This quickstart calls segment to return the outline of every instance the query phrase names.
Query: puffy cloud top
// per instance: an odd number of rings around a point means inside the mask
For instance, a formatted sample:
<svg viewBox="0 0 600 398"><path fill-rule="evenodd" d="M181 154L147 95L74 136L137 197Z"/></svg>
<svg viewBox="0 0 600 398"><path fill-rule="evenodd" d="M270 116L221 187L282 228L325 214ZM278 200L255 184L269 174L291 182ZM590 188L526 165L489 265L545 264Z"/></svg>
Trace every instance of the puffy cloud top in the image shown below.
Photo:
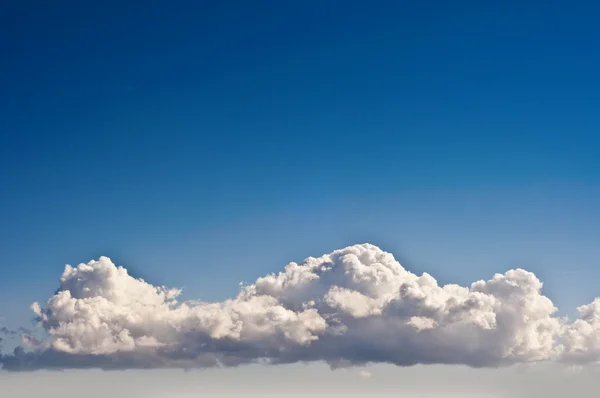
<svg viewBox="0 0 600 398"><path fill-rule="evenodd" d="M556 309L550 299L541 294L542 284L533 273L518 269L495 275L488 281L478 281L467 287L452 285L441 286L428 273L418 276L404 269L392 255L373 245L363 244L345 248L317 258L308 258L301 264L290 262L281 273L258 278L255 283L243 287L235 298L213 303L198 301L178 302L181 290L156 286L130 276L125 268L116 266L106 257L73 267L67 265L60 280L60 287L43 308L36 302L32 306L49 338L36 344L37 350L29 353L21 349L0 359L6 369L33 369L43 367L194 367L232 365L261 361L274 364L301 361L325 361L334 366L382 362L404 365L423 363L465 364L471 366L497 366L548 360L582 363L597 361L600 356L600 299L579 308L581 318L571 323L554 316Z"/></svg>

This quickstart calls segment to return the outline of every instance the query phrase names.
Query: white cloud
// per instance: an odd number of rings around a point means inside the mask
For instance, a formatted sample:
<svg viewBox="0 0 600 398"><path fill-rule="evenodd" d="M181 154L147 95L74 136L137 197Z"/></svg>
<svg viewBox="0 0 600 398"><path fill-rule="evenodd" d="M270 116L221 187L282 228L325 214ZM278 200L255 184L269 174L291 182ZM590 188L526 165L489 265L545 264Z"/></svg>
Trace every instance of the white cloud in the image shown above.
<svg viewBox="0 0 600 398"><path fill-rule="evenodd" d="M363 370L359 372L359 376L364 379L370 379L372 377L372 373L368 371L364 370Z"/></svg>
<svg viewBox="0 0 600 398"><path fill-rule="evenodd" d="M551 360L582 364L600 359L600 299L579 308L582 317L571 324L555 316L556 308L541 292L542 284L533 273L518 269L495 275L489 281L478 281L467 287L452 285L440 286L429 273L418 276L406 270L389 254L368 243L345 248L317 258L307 258L303 264L289 263L281 273L268 275L242 287L237 297L216 303L196 301L177 302L181 290L156 286L130 276L125 268L115 266L107 257L74 267L67 266L60 280L60 288L44 307L34 302L32 308L49 337L35 354L3 357L4 367L94 366L149 367L196 367L239 364L260 361L279 363L302 361L325 361L334 366L382 362L404 365L423 363L449 363L473 366L495 366Z"/></svg>

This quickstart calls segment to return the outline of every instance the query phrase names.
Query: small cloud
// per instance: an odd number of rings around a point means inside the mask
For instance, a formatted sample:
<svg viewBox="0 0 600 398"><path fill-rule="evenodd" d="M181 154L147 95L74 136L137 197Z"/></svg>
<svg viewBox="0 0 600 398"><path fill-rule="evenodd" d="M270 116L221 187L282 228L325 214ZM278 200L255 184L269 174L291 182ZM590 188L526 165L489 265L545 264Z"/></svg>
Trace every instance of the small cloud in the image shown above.
<svg viewBox="0 0 600 398"><path fill-rule="evenodd" d="M359 376L364 379L369 379L373 376L371 372L365 370L361 370L359 373Z"/></svg>
<svg viewBox="0 0 600 398"><path fill-rule="evenodd" d="M1 327L0 328L0 334L2 334L6 336L6 337L13 338L18 336L19 334L17 331L8 329L8 328L3 326Z"/></svg>
<svg viewBox="0 0 600 398"><path fill-rule="evenodd" d="M21 337L22 342L23 346L27 348L31 348L39 346L43 343L42 342L34 337L28 334L22 334Z"/></svg>
<svg viewBox="0 0 600 398"><path fill-rule="evenodd" d="M583 370L583 366L578 364L570 364L566 366L565 367L565 372L569 375L575 375L580 374Z"/></svg>

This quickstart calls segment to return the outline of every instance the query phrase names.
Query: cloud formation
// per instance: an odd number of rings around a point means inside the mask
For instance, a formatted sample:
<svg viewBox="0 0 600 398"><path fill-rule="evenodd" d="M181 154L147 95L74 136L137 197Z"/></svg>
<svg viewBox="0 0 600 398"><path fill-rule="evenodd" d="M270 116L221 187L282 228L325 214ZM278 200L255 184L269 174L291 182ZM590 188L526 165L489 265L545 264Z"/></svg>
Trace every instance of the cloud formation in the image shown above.
<svg viewBox="0 0 600 398"><path fill-rule="evenodd" d="M13 338L19 336L19 332L15 330L8 329L7 327L3 326L1 326L0 329L0 334L1 334L10 338Z"/></svg>
<svg viewBox="0 0 600 398"><path fill-rule="evenodd" d="M557 310L549 298L542 295L542 284L533 273L518 269L495 275L488 281L478 281L467 287L452 285L441 286L428 273L418 276L404 269L391 255L370 243L345 248L317 258L308 258L302 264L290 263L278 274L267 275L242 288L236 297L220 302L178 301L181 290L152 285L129 275L125 268L116 266L106 257L73 267L67 265L60 280L60 287L44 306L34 303L31 307L49 337L44 341L26 339L30 349L17 348L13 354L1 356L0 361L7 370L50 368L132 368L233 366L252 362L289 363L301 361L326 361L332 368L381 362L405 366L417 364L461 364L477 367L491 367L550 360L580 364L598 361L600 357L600 299L579 308L581 318L571 323L554 316Z"/></svg>

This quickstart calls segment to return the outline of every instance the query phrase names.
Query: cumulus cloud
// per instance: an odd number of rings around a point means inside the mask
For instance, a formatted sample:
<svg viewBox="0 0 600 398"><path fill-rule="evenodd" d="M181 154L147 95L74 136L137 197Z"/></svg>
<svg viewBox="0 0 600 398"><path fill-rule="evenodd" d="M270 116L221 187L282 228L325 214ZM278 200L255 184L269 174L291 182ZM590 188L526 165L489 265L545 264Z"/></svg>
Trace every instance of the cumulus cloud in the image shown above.
<svg viewBox="0 0 600 398"><path fill-rule="evenodd" d="M542 284L533 273L518 269L495 275L487 281L478 281L466 287L453 284L442 286L429 274L416 275L403 268L392 255L371 244L363 244L345 248L317 258L310 257L301 264L291 262L279 273L259 278L252 284L241 286L238 296L221 302L178 301L181 290L153 285L129 275L125 268L116 266L107 256L76 267L66 266L57 291L43 306L35 302L31 307L48 338L43 341L26 338L30 351L20 348L0 359L6 370L73 367L128 368L233 366L252 362L287 363L302 361L326 361L333 368L379 362L399 365L428 364L461 364L477 367L490 367L550 360L579 364L597 361L600 357L600 299L579 308L580 318L570 323L555 316L557 310L549 298L542 294Z"/></svg>

